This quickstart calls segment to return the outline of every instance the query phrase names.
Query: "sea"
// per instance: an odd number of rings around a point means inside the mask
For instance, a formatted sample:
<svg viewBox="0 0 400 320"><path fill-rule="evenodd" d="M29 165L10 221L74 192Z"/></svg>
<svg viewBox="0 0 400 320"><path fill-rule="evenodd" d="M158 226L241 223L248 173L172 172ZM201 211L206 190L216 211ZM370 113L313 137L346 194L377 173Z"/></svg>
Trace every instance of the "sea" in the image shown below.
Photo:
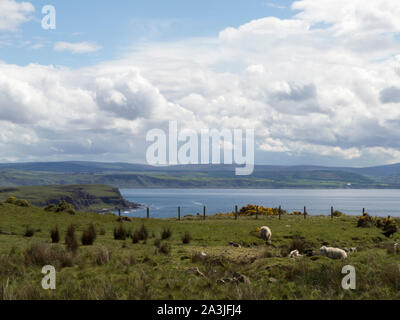
<svg viewBox="0 0 400 320"><path fill-rule="evenodd" d="M180 206L181 216L203 214L203 207L206 206L206 214L210 215L218 213L234 212L236 204L240 208L249 204L260 205L267 207L281 207L288 212L301 211L306 207L307 213L311 215L330 215L331 207L349 215L361 215L363 208L370 214L374 216L387 216L400 217L400 190L384 189L304 189L120 189L121 193L125 199L143 205L140 209L125 211L123 215L134 217L146 217L147 206L149 208L151 218L163 218L176 217Z"/></svg>

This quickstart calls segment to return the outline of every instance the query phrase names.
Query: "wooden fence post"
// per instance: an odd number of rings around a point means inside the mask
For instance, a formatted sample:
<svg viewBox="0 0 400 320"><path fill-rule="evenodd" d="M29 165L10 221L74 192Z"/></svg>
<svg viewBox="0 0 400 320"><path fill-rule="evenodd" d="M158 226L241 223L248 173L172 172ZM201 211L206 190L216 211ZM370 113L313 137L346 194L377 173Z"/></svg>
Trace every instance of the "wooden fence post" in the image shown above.
<svg viewBox="0 0 400 320"><path fill-rule="evenodd" d="M258 206L256 206L256 220L258 220Z"/></svg>
<svg viewBox="0 0 400 320"><path fill-rule="evenodd" d="M279 220L281 220L281 206L279 206L278 212L279 216Z"/></svg>
<svg viewBox="0 0 400 320"><path fill-rule="evenodd" d="M235 209L235 220L239 219L238 218L238 207L236 204Z"/></svg>
<svg viewBox="0 0 400 320"><path fill-rule="evenodd" d="M203 220L207 219L206 218L206 206L204 206L203 209Z"/></svg>
<svg viewBox="0 0 400 320"><path fill-rule="evenodd" d="M147 219L151 218L150 217L149 211L149 207L147 207Z"/></svg>
<svg viewBox="0 0 400 320"><path fill-rule="evenodd" d="M331 208L331 219L333 219L334 215L333 214L334 210L332 205Z"/></svg>
<svg viewBox="0 0 400 320"><path fill-rule="evenodd" d="M305 220L307 215L306 206L304 206L304 207L304 218Z"/></svg>
<svg viewBox="0 0 400 320"><path fill-rule="evenodd" d="M362 213L364 216L365 212L365 208L362 209Z"/></svg>
<svg viewBox="0 0 400 320"><path fill-rule="evenodd" d="M118 216L121 217L121 209L118 209Z"/></svg>
<svg viewBox="0 0 400 320"><path fill-rule="evenodd" d="M178 220L180 220L181 213L181 209L179 205L178 210Z"/></svg>

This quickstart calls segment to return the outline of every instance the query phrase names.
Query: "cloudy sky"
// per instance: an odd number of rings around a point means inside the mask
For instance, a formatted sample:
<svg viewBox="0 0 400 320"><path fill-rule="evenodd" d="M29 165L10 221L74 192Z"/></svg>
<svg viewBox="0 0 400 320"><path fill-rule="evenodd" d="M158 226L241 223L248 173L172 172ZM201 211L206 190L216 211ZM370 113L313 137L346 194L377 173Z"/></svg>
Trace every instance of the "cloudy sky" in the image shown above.
<svg viewBox="0 0 400 320"><path fill-rule="evenodd" d="M148 0L26 1L0 0L0 162L21 161L91 160L106 161L145 162L146 134L152 128L166 128L168 120L178 120L179 127L199 130L203 128L254 128L256 137L256 162L266 164L307 164L364 166L400 162L400 4L398 0L276 0L272 1L240 0ZM56 7L56 30L45 30L41 28L42 7L48 3Z"/></svg>

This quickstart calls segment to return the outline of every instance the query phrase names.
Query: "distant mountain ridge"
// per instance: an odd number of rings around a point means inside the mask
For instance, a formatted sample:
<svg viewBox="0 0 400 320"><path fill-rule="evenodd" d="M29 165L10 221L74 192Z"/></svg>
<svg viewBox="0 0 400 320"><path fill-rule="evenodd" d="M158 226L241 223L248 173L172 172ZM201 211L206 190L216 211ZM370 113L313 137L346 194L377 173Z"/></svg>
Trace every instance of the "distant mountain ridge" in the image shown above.
<svg viewBox="0 0 400 320"><path fill-rule="evenodd" d="M122 188L189 188L309 188L400 188L400 164L387 165L361 168L313 166L309 165L283 166L271 165L256 165L253 174L249 176L235 176L236 165L181 165L158 167L142 164L74 161L59 162L5 163L0 164L0 186L50 185L55 184L106 184Z"/></svg>

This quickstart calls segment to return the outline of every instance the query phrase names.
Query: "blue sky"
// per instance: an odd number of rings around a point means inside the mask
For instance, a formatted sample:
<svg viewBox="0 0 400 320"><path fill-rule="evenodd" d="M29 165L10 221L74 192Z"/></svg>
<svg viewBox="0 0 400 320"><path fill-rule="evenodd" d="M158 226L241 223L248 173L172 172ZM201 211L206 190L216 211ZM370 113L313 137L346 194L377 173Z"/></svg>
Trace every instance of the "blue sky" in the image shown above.
<svg viewBox="0 0 400 320"><path fill-rule="evenodd" d="M202 1L186 0L152 0L144 1L120 0L116 1L98 0L87 0L83 1L69 0L58 0L51 1L31 1L35 8L34 19L20 26L20 31L12 35L14 40L12 45L2 47L0 51L0 60L15 64L24 65L31 63L62 65L70 67L81 67L107 60L115 59L125 54L127 48L146 41L172 41L185 38L217 36L219 32L229 26L236 27L252 20L270 16L282 18L290 17L294 13L289 9L292 1L284 0L273 1L247 0L206 0ZM82 55L72 55L68 52L54 52L52 48L54 43L59 41L74 42L91 42L101 46L101 50ZM56 8L57 22L56 30L42 30L40 22L43 16L41 12L42 7L49 4ZM34 44L42 44L41 48L31 49ZM31 43L23 45L27 40Z"/></svg>
<svg viewBox="0 0 400 320"><path fill-rule="evenodd" d="M301 164L366 166L400 162L400 13L399 0L358 0L327 0L215 1L163 0L135 1L87 0L83 1L61 0L48 1L0 0L0 151L0 162L78 160L144 162L147 147L146 134L153 129L165 129L170 121L178 121L180 129L255 129L255 163L274 164ZM41 29L43 5L53 5L56 10L56 30Z"/></svg>

